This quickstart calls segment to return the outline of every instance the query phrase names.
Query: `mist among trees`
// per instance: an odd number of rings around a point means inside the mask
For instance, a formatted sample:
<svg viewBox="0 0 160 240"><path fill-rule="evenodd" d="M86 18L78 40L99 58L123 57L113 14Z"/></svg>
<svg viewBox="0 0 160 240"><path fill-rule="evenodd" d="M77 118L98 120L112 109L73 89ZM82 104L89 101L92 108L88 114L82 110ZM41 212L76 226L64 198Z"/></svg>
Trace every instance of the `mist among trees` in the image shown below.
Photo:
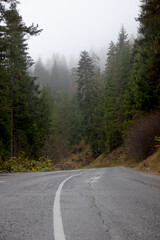
<svg viewBox="0 0 160 240"><path fill-rule="evenodd" d="M68 155L70 150L74 145L78 145L82 140L90 146L93 157L96 157L105 152L109 153L116 148L124 143L128 131L136 119L149 114L160 111L160 8L158 0L151 1L141 0L141 12L137 20L140 24L138 38L131 41L123 25L121 28L116 42L111 41L107 51L105 69L102 69L99 56L93 52L89 52L82 49L79 59L72 67L69 68L64 56L55 55L45 63L39 58L34 65L32 60L28 53L28 48L27 41L28 36L32 36L40 34L41 30L35 25L27 27L24 22L17 9L17 0L2 0L0 4L0 116L0 157L3 162L8 161L10 158L15 157L22 151L26 153L29 158L33 158L37 160L41 156L50 159L55 163L61 160Z"/></svg>

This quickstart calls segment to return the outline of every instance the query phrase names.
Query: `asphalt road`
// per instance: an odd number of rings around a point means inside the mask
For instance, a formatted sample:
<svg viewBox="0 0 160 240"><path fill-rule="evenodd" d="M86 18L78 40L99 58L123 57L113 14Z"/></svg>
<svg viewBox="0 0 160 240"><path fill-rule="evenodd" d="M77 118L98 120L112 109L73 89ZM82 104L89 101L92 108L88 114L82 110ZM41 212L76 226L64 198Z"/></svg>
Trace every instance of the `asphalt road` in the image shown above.
<svg viewBox="0 0 160 240"><path fill-rule="evenodd" d="M104 168L102 169L95 169L72 171L66 171L42 173L21 173L0 175L0 240L95 240L160 240L160 177L137 172L123 168Z"/></svg>

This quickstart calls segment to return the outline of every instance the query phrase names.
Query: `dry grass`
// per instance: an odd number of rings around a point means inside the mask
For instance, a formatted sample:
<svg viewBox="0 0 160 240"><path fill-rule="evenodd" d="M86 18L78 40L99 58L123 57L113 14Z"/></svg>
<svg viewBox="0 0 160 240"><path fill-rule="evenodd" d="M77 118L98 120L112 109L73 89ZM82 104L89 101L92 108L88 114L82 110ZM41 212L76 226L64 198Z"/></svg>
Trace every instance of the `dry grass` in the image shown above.
<svg viewBox="0 0 160 240"><path fill-rule="evenodd" d="M119 147L111 153L106 155L104 154L102 154L96 159L87 166L89 168L111 167L120 166L128 167L132 168L149 173L160 173L160 149L159 149L152 155L142 162L141 163L137 163L134 159L129 158L127 152L121 147Z"/></svg>
<svg viewBox="0 0 160 240"><path fill-rule="evenodd" d="M106 167L123 166L132 166L134 163L134 161L128 160L128 157L126 152L124 148L123 147L119 147L116 149L111 153L106 155L107 154L102 154L87 167L89 167L93 168L102 167Z"/></svg>
<svg viewBox="0 0 160 240"><path fill-rule="evenodd" d="M160 149L158 149L155 153L139 164L138 167L139 169L153 171L160 173Z"/></svg>
<svg viewBox="0 0 160 240"><path fill-rule="evenodd" d="M73 169L77 169L82 168L88 165L94 160L92 154L90 147L83 142L85 141L83 141L78 145L73 146L70 152L68 157L59 163L65 164L69 166Z"/></svg>
<svg viewBox="0 0 160 240"><path fill-rule="evenodd" d="M83 143L82 142L80 147L81 151L74 151L78 149L80 149L76 146L74 147L70 153L69 157L64 160L60 163L68 165L69 167L73 169L86 168L91 168L112 167L121 166L128 167L133 168L133 169L149 173L160 173L160 149L159 149L152 155L142 162L140 162L140 163L129 157L126 151L123 147L119 147L109 154L102 154L98 157L95 159L93 159L89 146L87 146Z"/></svg>

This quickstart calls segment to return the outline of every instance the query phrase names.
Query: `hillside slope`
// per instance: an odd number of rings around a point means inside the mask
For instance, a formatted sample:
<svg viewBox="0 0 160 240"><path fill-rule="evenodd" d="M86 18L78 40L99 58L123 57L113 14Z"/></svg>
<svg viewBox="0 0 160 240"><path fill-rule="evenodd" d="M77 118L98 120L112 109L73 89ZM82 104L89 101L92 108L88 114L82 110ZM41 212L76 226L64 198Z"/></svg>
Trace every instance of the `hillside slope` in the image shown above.
<svg viewBox="0 0 160 240"><path fill-rule="evenodd" d="M160 173L160 149L159 149L152 155L145 160L141 162L135 162L135 161L130 159L127 154L125 150L121 147L119 147L111 153L106 155L107 154L102 154L96 159L88 165L88 168L106 167L123 166L130 167L145 171L150 171Z"/></svg>

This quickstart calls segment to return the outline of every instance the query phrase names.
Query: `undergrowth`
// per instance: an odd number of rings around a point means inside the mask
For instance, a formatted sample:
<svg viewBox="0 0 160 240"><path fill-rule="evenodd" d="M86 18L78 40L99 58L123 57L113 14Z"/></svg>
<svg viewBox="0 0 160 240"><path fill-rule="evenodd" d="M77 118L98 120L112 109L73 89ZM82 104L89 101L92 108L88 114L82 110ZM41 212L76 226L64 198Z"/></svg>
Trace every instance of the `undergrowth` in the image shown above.
<svg viewBox="0 0 160 240"><path fill-rule="evenodd" d="M3 172L25 172L32 171L34 172L39 171L43 171L54 170L54 165L52 161L43 157L41 157L37 160L31 160L26 156L25 152L20 152L18 156L19 157L14 157L9 160L5 162L0 161L0 171Z"/></svg>

